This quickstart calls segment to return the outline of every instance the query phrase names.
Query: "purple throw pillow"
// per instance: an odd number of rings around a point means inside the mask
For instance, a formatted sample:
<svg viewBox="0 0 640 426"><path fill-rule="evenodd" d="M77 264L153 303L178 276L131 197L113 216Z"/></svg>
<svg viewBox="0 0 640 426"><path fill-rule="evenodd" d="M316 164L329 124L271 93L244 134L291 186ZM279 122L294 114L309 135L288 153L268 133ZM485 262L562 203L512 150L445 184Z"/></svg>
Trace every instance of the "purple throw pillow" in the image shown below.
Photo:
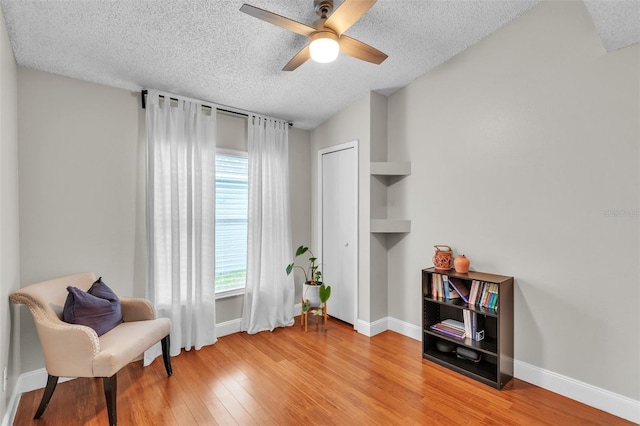
<svg viewBox="0 0 640 426"><path fill-rule="evenodd" d="M99 337L123 322L119 298L115 294L107 285L103 283L100 276L92 285L87 292L81 290L72 286L66 287L69 293L65 302L63 310L63 320L68 323L77 324L88 326L95 330Z"/></svg>

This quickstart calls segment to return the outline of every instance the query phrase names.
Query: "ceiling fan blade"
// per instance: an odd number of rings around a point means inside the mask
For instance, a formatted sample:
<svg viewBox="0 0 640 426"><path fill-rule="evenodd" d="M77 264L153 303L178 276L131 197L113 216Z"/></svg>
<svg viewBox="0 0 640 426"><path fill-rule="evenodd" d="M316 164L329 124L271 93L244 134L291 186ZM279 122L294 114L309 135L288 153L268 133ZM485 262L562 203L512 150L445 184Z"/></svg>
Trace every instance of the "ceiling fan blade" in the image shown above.
<svg viewBox="0 0 640 426"><path fill-rule="evenodd" d="M301 23L282 16L256 7L247 4L243 4L240 9L240 11L249 15L267 22L304 36L308 36L312 33L316 31L316 29Z"/></svg>
<svg viewBox="0 0 640 426"><path fill-rule="evenodd" d="M305 62L310 59L310 51L308 43L303 49L299 52L287 63L283 69L283 71L293 71Z"/></svg>
<svg viewBox="0 0 640 426"><path fill-rule="evenodd" d="M382 52L364 43L350 37L343 35L339 38L340 50L341 52L358 59L376 64L379 64L386 60L388 56Z"/></svg>
<svg viewBox="0 0 640 426"><path fill-rule="evenodd" d="M325 26L335 31L338 35L342 35L347 30L367 12L376 2L376 0L345 0L329 17L324 24Z"/></svg>

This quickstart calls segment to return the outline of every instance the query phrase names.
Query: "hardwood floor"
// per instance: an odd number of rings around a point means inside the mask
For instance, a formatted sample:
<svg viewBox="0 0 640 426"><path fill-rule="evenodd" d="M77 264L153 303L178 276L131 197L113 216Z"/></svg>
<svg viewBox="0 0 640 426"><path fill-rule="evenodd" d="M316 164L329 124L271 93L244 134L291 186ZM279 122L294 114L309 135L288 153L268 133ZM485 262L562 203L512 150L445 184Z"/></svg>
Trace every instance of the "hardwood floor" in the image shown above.
<svg viewBox="0 0 640 426"><path fill-rule="evenodd" d="M217 343L198 351L192 350L172 359L174 375L168 379L160 356L148 368L142 368L141 362L132 363L118 373L118 425L300 425L305 424L340 425L624 425L632 423L513 378L501 392L421 359L421 343L390 331L368 338L353 331L352 327L330 319L327 332L312 326L306 334L300 329L298 316L296 326L252 335L241 333L221 337ZM108 425L102 380L81 378L59 384L42 419L36 421L32 419L42 395L43 389L23 394L17 411L14 425Z"/></svg>

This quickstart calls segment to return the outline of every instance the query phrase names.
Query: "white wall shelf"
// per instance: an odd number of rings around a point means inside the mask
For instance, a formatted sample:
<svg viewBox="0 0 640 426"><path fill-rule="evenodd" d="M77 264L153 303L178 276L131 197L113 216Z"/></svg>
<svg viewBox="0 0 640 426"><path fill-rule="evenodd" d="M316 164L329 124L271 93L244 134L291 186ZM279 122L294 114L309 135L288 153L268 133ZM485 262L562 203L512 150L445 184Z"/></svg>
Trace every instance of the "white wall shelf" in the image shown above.
<svg viewBox="0 0 640 426"><path fill-rule="evenodd" d="M409 233L411 230L411 220L379 219L371 219L370 232L373 233Z"/></svg>
<svg viewBox="0 0 640 426"><path fill-rule="evenodd" d="M370 167L370 171L371 175L390 176L407 176L411 174L411 162L371 162Z"/></svg>

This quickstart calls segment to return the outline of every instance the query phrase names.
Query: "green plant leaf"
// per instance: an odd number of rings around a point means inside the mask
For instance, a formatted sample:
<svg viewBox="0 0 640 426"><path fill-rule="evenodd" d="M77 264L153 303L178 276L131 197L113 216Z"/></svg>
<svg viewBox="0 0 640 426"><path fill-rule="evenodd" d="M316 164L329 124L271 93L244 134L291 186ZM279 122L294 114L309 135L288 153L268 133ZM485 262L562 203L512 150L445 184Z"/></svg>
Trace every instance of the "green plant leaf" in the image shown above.
<svg viewBox="0 0 640 426"><path fill-rule="evenodd" d="M296 254L295 256L297 257L303 254L308 251L308 247L302 245L297 248Z"/></svg>
<svg viewBox="0 0 640 426"><path fill-rule="evenodd" d="M325 284L322 284L318 290L318 294L321 302L325 304L330 297L331 293L331 286L325 286Z"/></svg>
<svg viewBox="0 0 640 426"><path fill-rule="evenodd" d="M286 271L287 275L290 275L294 267L294 264L292 263L287 266Z"/></svg>
<svg viewBox="0 0 640 426"><path fill-rule="evenodd" d="M302 305L302 312L307 312L310 308L310 303L307 303L303 302Z"/></svg>

